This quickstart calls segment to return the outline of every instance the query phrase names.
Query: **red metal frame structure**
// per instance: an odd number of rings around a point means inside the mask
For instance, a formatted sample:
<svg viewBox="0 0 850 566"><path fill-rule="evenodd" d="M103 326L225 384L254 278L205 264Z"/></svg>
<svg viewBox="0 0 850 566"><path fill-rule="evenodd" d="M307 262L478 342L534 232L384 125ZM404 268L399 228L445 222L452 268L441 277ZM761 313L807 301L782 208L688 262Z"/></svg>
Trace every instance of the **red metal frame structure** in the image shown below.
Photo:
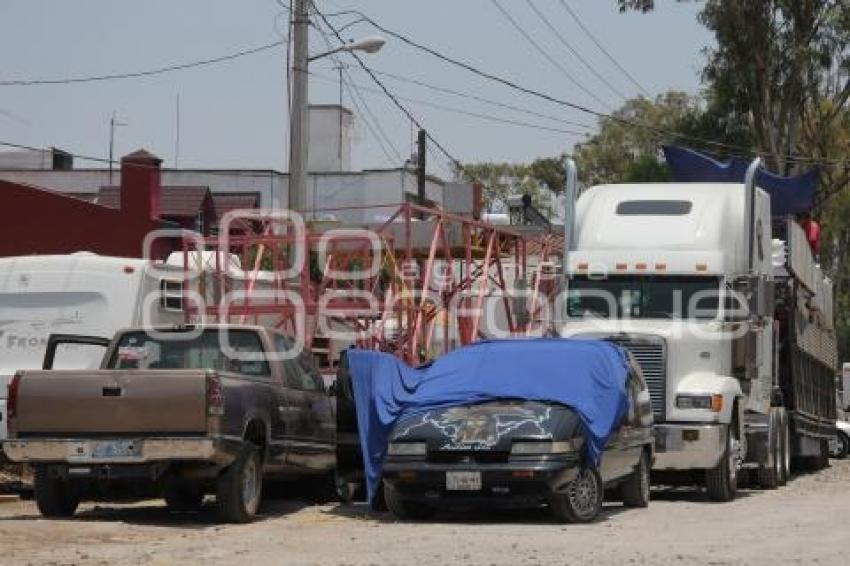
<svg viewBox="0 0 850 566"><path fill-rule="evenodd" d="M235 254L248 273L242 272L240 300L222 302L220 292L212 304L200 305L185 300L187 319L196 320L202 313L209 320L237 322L251 321L284 329L316 350L333 334L348 333L350 342L360 347L390 352L415 365L453 349L487 336L495 320L502 326L500 335L523 335L530 331L534 317L526 314L530 305L533 316L543 289L538 275L531 291L517 299L511 282L526 281L527 258L526 239L515 231L440 210L405 204L327 209L312 212L332 213L387 210L388 220L367 230L353 230L316 222L300 231L292 221L254 215L251 220L263 227L256 234L206 238L206 249ZM235 288L231 270L217 252L213 272L204 274L205 280L212 278L223 292ZM198 249L187 239L183 245L185 269L190 270L190 254ZM497 307L494 318L485 314Z"/></svg>

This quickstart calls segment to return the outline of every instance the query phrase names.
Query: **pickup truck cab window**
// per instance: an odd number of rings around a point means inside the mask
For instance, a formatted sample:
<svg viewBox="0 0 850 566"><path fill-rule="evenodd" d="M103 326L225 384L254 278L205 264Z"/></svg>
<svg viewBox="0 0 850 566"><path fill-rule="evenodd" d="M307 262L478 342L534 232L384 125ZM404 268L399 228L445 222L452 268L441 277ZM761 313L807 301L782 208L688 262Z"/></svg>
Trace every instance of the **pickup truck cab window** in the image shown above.
<svg viewBox="0 0 850 566"><path fill-rule="evenodd" d="M306 352L302 352L293 358L284 359L282 362L285 384L290 387L303 390L313 390L322 389L317 384L311 375L309 362L304 359ZM275 335L275 347L278 355L291 352L293 345L290 339L282 335Z"/></svg>
<svg viewBox="0 0 850 566"><path fill-rule="evenodd" d="M207 369L231 372L249 376L261 377L270 375L270 368L264 352L261 339L257 333L249 330L227 330L227 341L221 339L219 330L205 330L195 337L187 339L175 330L173 339L159 337L155 338L142 331L126 333L120 337L109 364L109 368L120 369ZM226 341L228 348L224 348Z"/></svg>

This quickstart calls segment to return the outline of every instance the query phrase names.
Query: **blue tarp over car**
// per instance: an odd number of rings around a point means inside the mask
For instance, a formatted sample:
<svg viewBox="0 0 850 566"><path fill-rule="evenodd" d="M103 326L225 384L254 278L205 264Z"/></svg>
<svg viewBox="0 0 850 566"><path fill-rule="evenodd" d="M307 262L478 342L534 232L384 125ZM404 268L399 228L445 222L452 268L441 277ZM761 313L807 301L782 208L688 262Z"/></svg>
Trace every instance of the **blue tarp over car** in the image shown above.
<svg viewBox="0 0 850 566"><path fill-rule="evenodd" d="M516 399L559 403L570 407L578 413L585 432L586 461L597 467L607 440L616 429L628 408L628 399L625 385L628 372L628 360L623 350L612 343L594 340L552 339L483 341L454 351L421 368L414 369L392 355L373 351L349 350L348 358L366 474L369 500L372 501L378 485L391 431L399 420L434 409L473 404L504 399Z"/></svg>
<svg viewBox="0 0 850 566"><path fill-rule="evenodd" d="M710 155L687 148L672 146L664 146L663 150L674 181L681 182L704 182L743 183L746 171L750 162L740 158L734 158L727 161L721 161ZM818 170L812 170L795 177L784 177L762 169L758 172L756 181L758 186L767 192L771 197L772 216L779 217L798 214L811 211L814 206L819 179Z"/></svg>

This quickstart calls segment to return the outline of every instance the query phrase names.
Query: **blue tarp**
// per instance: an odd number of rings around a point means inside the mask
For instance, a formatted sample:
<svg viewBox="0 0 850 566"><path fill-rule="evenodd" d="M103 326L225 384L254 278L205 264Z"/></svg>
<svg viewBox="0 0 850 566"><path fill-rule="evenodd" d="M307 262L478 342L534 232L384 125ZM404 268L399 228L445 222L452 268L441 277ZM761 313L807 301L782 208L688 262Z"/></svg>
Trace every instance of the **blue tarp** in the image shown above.
<svg viewBox="0 0 850 566"><path fill-rule="evenodd" d="M726 182L743 183L746 171L750 162L737 157L727 161L720 161L714 157L691 149L673 146L663 146L665 157L671 171L673 180L679 182ZM772 216L781 217L811 211L814 205L819 176L816 169L794 177L783 177L761 169L757 176L757 185L771 195Z"/></svg>
<svg viewBox="0 0 850 566"><path fill-rule="evenodd" d="M423 368L414 369L395 357L384 353L361 350L349 350L348 355L370 502L376 492L390 434L394 425L402 419L430 410L504 399L518 399L559 403L572 407L578 414L586 434L586 460L597 467L606 442L627 411L628 401L625 385L628 369L626 354L617 346L605 341L554 339L485 341L453 351Z"/></svg>

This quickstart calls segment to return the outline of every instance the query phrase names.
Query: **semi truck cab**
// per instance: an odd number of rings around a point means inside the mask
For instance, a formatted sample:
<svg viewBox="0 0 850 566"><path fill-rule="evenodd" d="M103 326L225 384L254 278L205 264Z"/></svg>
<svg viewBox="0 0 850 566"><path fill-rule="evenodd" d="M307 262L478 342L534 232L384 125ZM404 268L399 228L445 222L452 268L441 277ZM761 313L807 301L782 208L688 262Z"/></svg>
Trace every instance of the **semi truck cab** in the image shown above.
<svg viewBox="0 0 850 566"><path fill-rule="evenodd" d="M779 483L787 476L792 448L788 432L799 428L785 412L794 388L781 382L776 362L782 355L779 337L782 326L776 319L777 305L796 301L794 278L776 277L778 266L787 267L784 243L774 239L770 196L754 185L756 165L752 165L745 184L706 184L678 183L605 185L587 189L578 200L574 169L568 179L568 205L565 231L564 280L556 311L561 316L558 331L564 337L606 338L622 344L639 360L649 387L655 420L656 457L653 469L657 476L675 476L668 472L704 471L710 497L723 501L734 497L738 470L748 466L758 468L766 483ZM788 379L797 378L808 372L794 370ZM794 347L784 353L793 356Z"/></svg>

